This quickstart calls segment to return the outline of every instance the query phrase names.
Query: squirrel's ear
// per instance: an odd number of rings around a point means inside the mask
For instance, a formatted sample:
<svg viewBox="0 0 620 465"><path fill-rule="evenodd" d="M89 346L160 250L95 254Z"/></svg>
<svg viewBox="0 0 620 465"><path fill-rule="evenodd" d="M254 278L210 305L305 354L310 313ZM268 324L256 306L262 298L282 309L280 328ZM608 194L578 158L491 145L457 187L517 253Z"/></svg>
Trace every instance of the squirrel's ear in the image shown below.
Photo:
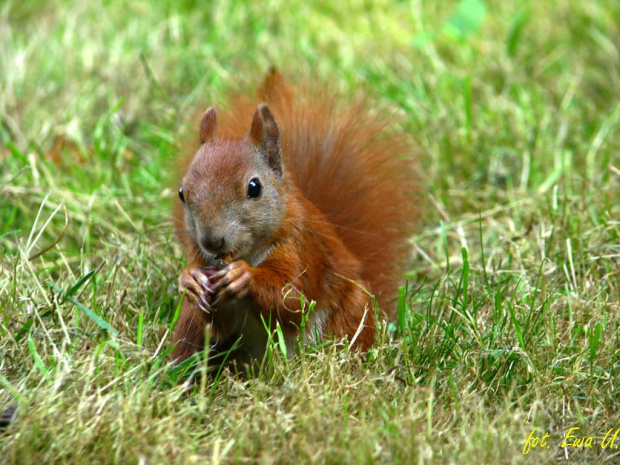
<svg viewBox="0 0 620 465"><path fill-rule="evenodd" d="M282 172L280 146L280 135L278 127L274 118L266 103L262 103L258 105L253 118L250 134L251 138L253 144L259 146L266 157L266 160L271 169L281 178Z"/></svg>
<svg viewBox="0 0 620 465"><path fill-rule="evenodd" d="M200 131L199 133L200 143L203 144L212 140L215 136L217 129L217 121L216 112L214 107L209 107L206 111L203 116L200 125Z"/></svg>

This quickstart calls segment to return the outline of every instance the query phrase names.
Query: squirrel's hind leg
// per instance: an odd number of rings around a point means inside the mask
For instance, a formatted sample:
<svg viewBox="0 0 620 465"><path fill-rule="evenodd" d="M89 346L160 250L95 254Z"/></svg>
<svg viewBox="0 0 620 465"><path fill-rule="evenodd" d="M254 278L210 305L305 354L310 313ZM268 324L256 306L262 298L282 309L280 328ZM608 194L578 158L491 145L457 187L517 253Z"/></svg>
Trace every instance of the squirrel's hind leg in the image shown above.
<svg viewBox="0 0 620 465"><path fill-rule="evenodd" d="M172 342L176 345L171 354L171 358L177 364L185 360L194 354L203 350L205 341L205 333L209 322L208 315L200 309L186 297L183 302L179 318L173 332Z"/></svg>

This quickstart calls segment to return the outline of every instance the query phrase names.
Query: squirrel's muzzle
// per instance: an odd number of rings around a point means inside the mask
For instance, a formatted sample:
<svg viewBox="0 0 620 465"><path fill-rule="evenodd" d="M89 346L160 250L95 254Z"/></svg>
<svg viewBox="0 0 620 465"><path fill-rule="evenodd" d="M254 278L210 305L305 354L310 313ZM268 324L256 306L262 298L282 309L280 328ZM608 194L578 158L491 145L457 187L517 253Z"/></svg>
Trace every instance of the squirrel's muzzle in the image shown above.
<svg viewBox="0 0 620 465"><path fill-rule="evenodd" d="M226 251L227 244L225 238L218 235L214 236L205 235L201 238L200 243L203 249L212 254L217 255L221 253Z"/></svg>

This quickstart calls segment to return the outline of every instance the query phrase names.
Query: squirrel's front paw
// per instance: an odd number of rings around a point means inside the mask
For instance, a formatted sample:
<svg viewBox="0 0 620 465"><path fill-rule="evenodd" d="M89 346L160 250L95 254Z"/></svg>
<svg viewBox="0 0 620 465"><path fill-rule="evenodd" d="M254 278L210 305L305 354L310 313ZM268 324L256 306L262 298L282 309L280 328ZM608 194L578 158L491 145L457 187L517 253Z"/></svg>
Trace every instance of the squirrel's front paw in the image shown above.
<svg viewBox="0 0 620 465"><path fill-rule="evenodd" d="M240 260L231 263L213 276L214 283L213 288L217 295L214 304L233 299L241 299L246 296L250 288L252 275L250 266L244 260Z"/></svg>
<svg viewBox="0 0 620 465"><path fill-rule="evenodd" d="M184 269L179 278L179 292L186 292L187 297L202 310L206 312L210 312L212 303L214 296L214 287L213 277L218 271L214 268L190 267Z"/></svg>

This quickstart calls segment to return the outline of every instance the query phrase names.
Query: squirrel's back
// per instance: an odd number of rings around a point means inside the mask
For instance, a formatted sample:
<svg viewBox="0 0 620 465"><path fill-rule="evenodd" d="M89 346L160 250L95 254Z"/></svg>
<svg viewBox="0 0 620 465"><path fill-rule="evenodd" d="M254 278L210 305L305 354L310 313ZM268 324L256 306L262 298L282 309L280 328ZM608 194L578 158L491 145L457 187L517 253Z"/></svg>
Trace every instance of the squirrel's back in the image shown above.
<svg viewBox="0 0 620 465"><path fill-rule="evenodd" d="M358 258L362 265L362 279L369 284L371 292L379 298L382 309L389 315L394 307L393 302L411 256L410 238L417 220L415 162L411 145L405 137L394 132L387 115L383 115L360 100L346 105L324 89L314 85L289 86L278 71L271 70L254 98L240 94L234 97L226 108L218 109L218 133L227 138L240 138L247 132L257 103L267 102L274 115L282 135L283 162L285 167L284 176L290 176L306 197L328 217L344 245Z"/></svg>

